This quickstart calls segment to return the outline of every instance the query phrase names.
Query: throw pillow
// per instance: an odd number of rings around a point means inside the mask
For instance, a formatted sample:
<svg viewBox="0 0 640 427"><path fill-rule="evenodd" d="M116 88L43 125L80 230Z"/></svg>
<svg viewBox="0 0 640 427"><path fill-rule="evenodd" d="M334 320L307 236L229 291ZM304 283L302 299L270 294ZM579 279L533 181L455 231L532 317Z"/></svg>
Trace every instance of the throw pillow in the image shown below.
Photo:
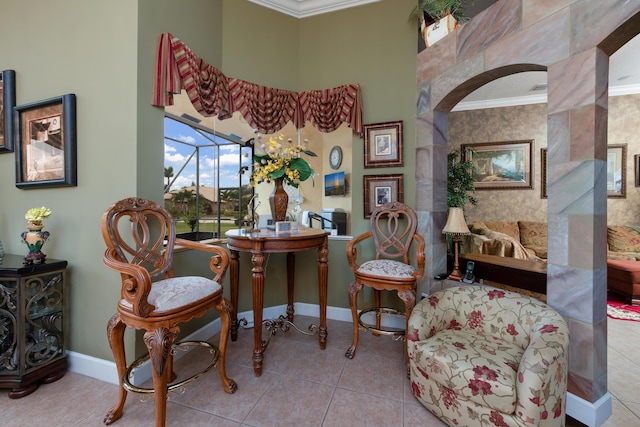
<svg viewBox="0 0 640 427"><path fill-rule="evenodd" d="M541 222L519 221L518 223L520 231L520 240L524 247L547 247L547 225L545 222Z"/></svg>
<svg viewBox="0 0 640 427"><path fill-rule="evenodd" d="M607 241L609 248L609 250L619 252L640 252L640 233L630 227L624 226L607 226Z"/></svg>
<svg viewBox="0 0 640 427"><path fill-rule="evenodd" d="M498 232L506 234L515 239L520 241L520 231L517 222L501 221L497 222L485 222L486 226L490 229Z"/></svg>

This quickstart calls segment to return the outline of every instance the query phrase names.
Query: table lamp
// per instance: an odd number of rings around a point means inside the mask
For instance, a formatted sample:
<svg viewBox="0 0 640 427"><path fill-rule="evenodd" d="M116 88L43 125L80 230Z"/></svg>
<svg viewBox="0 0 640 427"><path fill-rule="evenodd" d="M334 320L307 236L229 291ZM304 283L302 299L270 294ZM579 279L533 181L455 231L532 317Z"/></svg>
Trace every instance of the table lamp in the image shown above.
<svg viewBox="0 0 640 427"><path fill-rule="evenodd" d="M458 207L452 207L449 211L448 219L442 231L443 234L452 235L454 248L454 267L452 272L448 277L449 280L454 280L460 282L462 281L463 276L459 268L458 254L459 238L460 235L471 234L466 224L462 208Z"/></svg>

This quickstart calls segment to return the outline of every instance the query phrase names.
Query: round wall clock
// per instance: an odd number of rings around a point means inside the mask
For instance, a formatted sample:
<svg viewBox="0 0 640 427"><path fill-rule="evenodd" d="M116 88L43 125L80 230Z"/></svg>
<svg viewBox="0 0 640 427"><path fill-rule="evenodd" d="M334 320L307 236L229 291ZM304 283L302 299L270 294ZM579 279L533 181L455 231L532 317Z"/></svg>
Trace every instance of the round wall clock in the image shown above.
<svg viewBox="0 0 640 427"><path fill-rule="evenodd" d="M342 150L340 146L334 146L333 148L332 146L329 156L329 163L331 168L335 170L337 170L340 166L342 162Z"/></svg>

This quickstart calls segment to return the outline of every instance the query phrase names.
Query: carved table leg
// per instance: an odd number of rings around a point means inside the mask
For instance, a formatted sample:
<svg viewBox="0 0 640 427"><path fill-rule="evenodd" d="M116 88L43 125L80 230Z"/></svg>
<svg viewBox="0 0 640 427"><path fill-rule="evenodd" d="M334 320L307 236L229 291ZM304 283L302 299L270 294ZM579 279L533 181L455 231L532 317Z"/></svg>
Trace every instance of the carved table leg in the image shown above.
<svg viewBox="0 0 640 427"><path fill-rule="evenodd" d="M231 322L230 330L231 340L236 341L237 339L239 324L237 317L238 299L239 273L239 252L234 250L230 250L230 266L229 270L230 276L230 291L232 312L230 316Z"/></svg>
<svg viewBox="0 0 640 427"><path fill-rule="evenodd" d="M319 249L318 268L319 292L320 314L319 341L320 348L325 349L326 347L328 331L327 330L326 318L327 304L328 280L328 240L326 235L322 245Z"/></svg>
<svg viewBox="0 0 640 427"><path fill-rule="evenodd" d="M253 308L254 322L254 341L253 364L255 376L261 376L262 372L263 356L264 351L263 347L262 336L263 305L264 297L264 255L260 252L252 254L252 265L253 263L252 273Z"/></svg>
<svg viewBox="0 0 640 427"><path fill-rule="evenodd" d="M287 284L288 300L286 312L288 321L293 323L294 319L294 308L293 303L294 299L295 267L295 254L292 252L287 252Z"/></svg>

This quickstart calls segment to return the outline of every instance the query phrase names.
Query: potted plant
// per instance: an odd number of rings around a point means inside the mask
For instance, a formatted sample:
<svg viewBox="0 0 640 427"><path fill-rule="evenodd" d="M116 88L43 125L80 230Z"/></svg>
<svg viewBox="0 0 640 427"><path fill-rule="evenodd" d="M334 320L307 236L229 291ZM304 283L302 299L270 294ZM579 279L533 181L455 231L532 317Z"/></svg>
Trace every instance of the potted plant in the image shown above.
<svg viewBox="0 0 640 427"><path fill-rule="evenodd" d="M477 200L474 195L475 189L473 175L475 170L475 166L471 160L465 160L462 146L460 148L452 151L448 154L447 183L447 208L458 207L463 208L468 202L473 205L477 205Z"/></svg>
<svg viewBox="0 0 640 427"><path fill-rule="evenodd" d="M469 19L465 14L465 4L470 0L418 0L418 3L412 12L412 16L417 16L419 20L422 35L428 48L443 37L457 28L459 24L464 22ZM469 3L473 5L473 0Z"/></svg>

